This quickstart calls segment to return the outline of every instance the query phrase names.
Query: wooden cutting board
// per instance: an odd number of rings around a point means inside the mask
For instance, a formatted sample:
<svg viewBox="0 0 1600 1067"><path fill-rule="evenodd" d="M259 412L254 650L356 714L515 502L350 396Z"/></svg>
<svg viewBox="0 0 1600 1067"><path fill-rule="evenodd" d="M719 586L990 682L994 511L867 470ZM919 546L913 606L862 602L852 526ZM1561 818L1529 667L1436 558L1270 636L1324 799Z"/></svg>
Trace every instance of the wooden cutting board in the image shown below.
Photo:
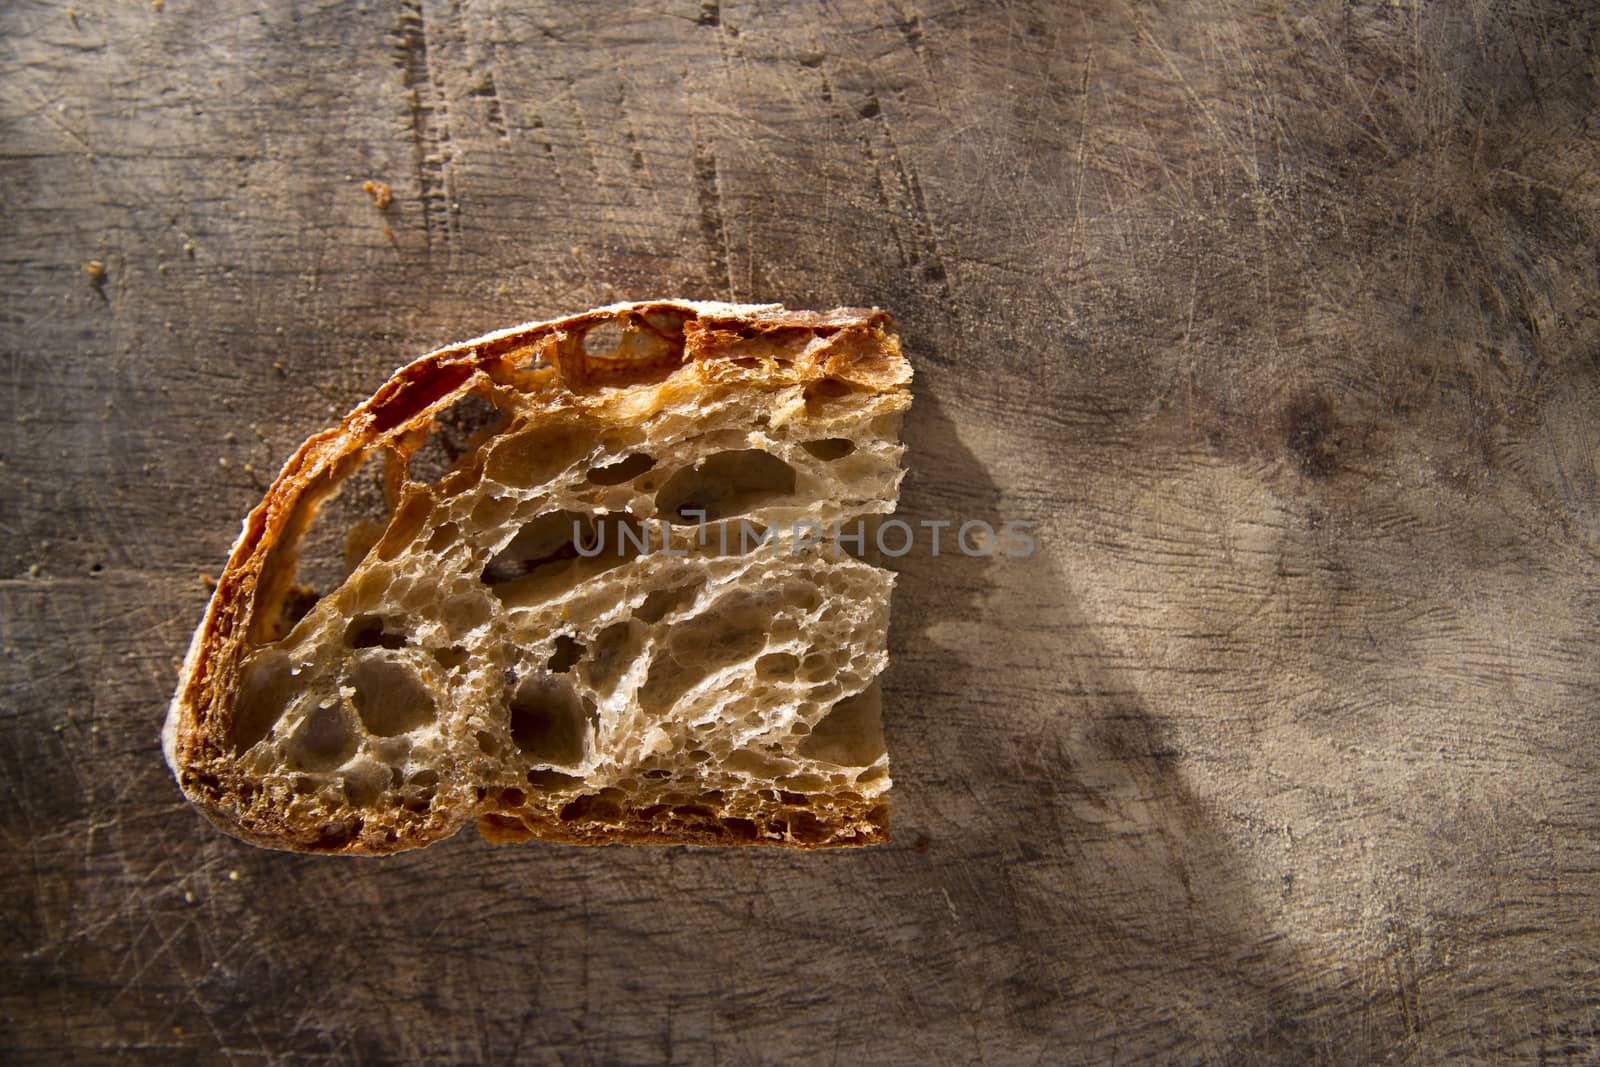
<svg viewBox="0 0 1600 1067"><path fill-rule="evenodd" d="M81 1L0 10L0 358L11 411L0 440L3 676L0 1057L8 1062L707 1063L1596 1062L1600 1055L1600 170L1593 5L945 2L612 4ZM821 856L759 850L492 848L473 835L384 861L268 854L218 835L184 804L159 757L158 730L180 657L240 520L295 445L371 392L397 364L449 340L615 300L664 295L889 308L918 370L903 518L1034 523L1032 556L973 558L922 539L899 565L887 701L896 839L889 847Z"/></svg>

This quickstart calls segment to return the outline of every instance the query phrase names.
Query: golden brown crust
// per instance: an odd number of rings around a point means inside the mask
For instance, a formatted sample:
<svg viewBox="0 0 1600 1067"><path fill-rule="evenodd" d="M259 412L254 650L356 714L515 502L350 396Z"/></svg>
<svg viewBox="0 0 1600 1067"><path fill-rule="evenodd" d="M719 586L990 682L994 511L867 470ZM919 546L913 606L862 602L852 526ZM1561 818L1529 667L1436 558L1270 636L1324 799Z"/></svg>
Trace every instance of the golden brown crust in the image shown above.
<svg viewBox="0 0 1600 1067"><path fill-rule="evenodd" d="M468 798L437 804L400 826L364 827L359 817L336 819L322 825L293 825L251 794L255 786L239 768L228 740L243 658L275 637L277 607L289 591L293 562L274 560L275 549L295 543L315 508L305 506L334 487L355 464L378 448L408 456L436 413L471 391L514 388L537 397L546 412L615 419L630 401L629 384L658 381L662 390L696 390L729 377L805 384L831 378L870 390L903 392L911 372L893 340L891 320L880 310L791 311L775 306L727 305L664 300L605 307L554 321L523 325L440 349L400 369L367 401L345 416L338 427L313 435L292 455L261 501L249 514L194 637L169 713L163 742L168 761L185 793L220 829L253 843L270 847L345 853L379 853L412 847L449 835L478 813ZM659 843L781 843L799 847L870 842L887 836L882 805L828 828L746 835L741 821L659 822L625 821L606 831L554 821L526 827L529 836L588 843L636 841ZM666 342L649 351L595 357L584 350L586 332L616 322L632 323ZM513 832L502 816L482 815L486 836L505 838ZM784 340L798 333L810 340L802 349Z"/></svg>

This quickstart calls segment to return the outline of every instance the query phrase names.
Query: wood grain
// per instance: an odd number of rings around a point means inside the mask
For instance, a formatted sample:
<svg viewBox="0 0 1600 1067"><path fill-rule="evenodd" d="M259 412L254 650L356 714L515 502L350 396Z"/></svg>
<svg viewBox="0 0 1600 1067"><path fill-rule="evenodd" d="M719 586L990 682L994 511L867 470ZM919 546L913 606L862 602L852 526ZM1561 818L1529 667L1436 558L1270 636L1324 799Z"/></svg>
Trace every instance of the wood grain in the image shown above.
<svg viewBox="0 0 1600 1067"><path fill-rule="evenodd" d="M1595 1062L1600 1052L1600 511L1600 14L1574 4L866 2L606 4L167 2L13 4L0 13L0 374L12 414L0 431L0 741L8 863L0 868L0 1056L8 1061L586 1063ZM918 549L900 562L886 717L896 781L894 845L845 855L488 846L471 836L381 862L344 862L260 852L216 834L186 807L160 759L157 733L178 660L241 517L287 454L416 353L502 325L658 294L889 308L918 367L903 517L1036 521L1038 552L1024 561ZM369 179L394 189L382 211L361 187Z"/></svg>

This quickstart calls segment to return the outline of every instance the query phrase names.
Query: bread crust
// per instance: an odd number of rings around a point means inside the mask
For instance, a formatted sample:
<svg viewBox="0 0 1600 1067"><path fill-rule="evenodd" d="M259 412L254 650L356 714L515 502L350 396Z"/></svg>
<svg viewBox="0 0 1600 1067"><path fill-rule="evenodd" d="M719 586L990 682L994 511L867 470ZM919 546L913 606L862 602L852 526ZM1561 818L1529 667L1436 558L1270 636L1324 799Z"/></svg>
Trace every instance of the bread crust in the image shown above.
<svg viewBox="0 0 1600 1067"><path fill-rule="evenodd" d="M377 448L408 454L436 414L474 390L506 388L511 381L551 416L569 414L602 422L622 418L637 399L629 384L654 381L659 390L694 390L729 374L789 384L835 378L867 390L896 395L898 407L909 406L910 366L900 354L889 315L879 309L840 309L824 312L791 311L779 305L744 305L667 299L610 305L559 319L523 324L438 349L400 368L368 399L332 428L312 436L290 457L260 503L248 514L190 645L163 728L163 753L185 795L222 831L263 847L351 854L377 854L415 847L450 835L483 810L466 795L438 804L413 824L381 835L359 825L292 826L269 804L256 804L228 740L243 659L268 642L266 612L275 611L293 571L271 566L275 547L295 539L315 508L303 506ZM788 833L781 841L741 833L743 821L714 818L668 828L634 819L604 829L566 826L557 822L497 835L502 841L530 836L581 843L777 843L803 848L886 840L887 816L880 802L853 814L856 828L848 840L824 833ZM682 324L682 349L653 360L596 358L584 350L583 337L591 328L622 320ZM785 331L808 331L817 338L803 360L780 363L764 358L751 341ZM487 837L497 839L492 812L479 823Z"/></svg>

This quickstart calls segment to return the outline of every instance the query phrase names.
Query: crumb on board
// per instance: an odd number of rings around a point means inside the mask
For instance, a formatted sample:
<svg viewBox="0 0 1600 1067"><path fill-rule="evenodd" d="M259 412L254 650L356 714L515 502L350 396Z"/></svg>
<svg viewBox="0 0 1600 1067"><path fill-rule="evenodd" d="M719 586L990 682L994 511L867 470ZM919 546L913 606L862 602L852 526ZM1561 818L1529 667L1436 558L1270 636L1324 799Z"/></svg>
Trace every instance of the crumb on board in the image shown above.
<svg viewBox="0 0 1600 1067"><path fill-rule="evenodd" d="M387 183L377 180L368 180L363 182L362 188L371 198L375 206L380 210L385 210L392 202L393 197L392 189Z"/></svg>
<svg viewBox="0 0 1600 1067"><path fill-rule="evenodd" d="M82 270L88 277L92 285L98 287L104 284L106 273L106 268L103 262L98 260L91 260L82 264Z"/></svg>
<svg viewBox="0 0 1600 1067"><path fill-rule="evenodd" d="M217 581L216 577L208 573L202 572L198 576L201 583L209 593L214 591L216 587Z"/></svg>

